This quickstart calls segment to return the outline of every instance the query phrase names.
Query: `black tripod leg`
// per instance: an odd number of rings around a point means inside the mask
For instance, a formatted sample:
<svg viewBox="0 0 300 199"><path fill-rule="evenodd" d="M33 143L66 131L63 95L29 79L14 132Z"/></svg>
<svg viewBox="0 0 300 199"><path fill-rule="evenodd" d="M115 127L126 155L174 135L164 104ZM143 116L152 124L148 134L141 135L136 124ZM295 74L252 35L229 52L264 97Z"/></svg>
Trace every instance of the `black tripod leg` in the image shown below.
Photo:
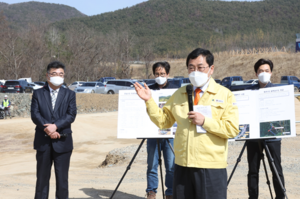
<svg viewBox="0 0 300 199"><path fill-rule="evenodd" d="M166 139L174 155L175 155L174 150L169 140L170 139Z"/></svg>
<svg viewBox="0 0 300 199"><path fill-rule="evenodd" d="M267 181L266 183L268 184L269 189L271 197L273 199L272 191L271 188L269 179L266 167L266 164L265 163L263 150L261 146L261 142L259 141L258 143L261 154L261 160L262 158L264 168Z"/></svg>
<svg viewBox="0 0 300 199"><path fill-rule="evenodd" d="M267 154L267 158L268 156L270 163L271 161L271 165L269 166L272 166L277 178L282 189L284 193L286 199L288 199L286 192L286 190L283 185L278 173L277 169L276 169L273 157L272 157L268 147L265 141L263 143Z"/></svg>
<svg viewBox="0 0 300 199"><path fill-rule="evenodd" d="M162 163L161 156L160 143L158 138L157 140L157 144L159 159L159 164L160 168L161 180L162 187L163 199L165 199L164 186L163 178L162 169Z"/></svg>
<svg viewBox="0 0 300 199"><path fill-rule="evenodd" d="M130 170L132 164L137 155L145 140L146 139L143 139L140 144L134 155L132 159L127 167L127 168L119 182L116 188L110 198L111 199L112 199L114 195L118 189L121 183L128 171L129 170Z"/></svg>
<svg viewBox="0 0 300 199"><path fill-rule="evenodd" d="M241 151L237 159L237 161L233 169L233 171L232 171L230 176L227 182L227 186L228 186L235 171L238 164L241 160L241 158L245 149L247 145L247 142L245 142Z"/></svg>

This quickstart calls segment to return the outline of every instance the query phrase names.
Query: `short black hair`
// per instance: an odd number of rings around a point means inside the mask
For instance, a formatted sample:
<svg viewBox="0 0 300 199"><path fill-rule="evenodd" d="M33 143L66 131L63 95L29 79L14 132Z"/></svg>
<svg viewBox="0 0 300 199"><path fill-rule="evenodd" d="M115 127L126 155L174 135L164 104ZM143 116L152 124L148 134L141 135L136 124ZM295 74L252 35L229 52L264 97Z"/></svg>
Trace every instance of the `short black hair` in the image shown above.
<svg viewBox="0 0 300 199"><path fill-rule="evenodd" d="M62 63L58 61L54 61L50 63L49 63L47 67L47 72L51 71L50 70L50 69L55 68L55 69L62 68L64 71L65 69L65 65Z"/></svg>
<svg viewBox="0 0 300 199"><path fill-rule="evenodd" d="M208 50L200 48L196 48L198 49L193 50L188 56L186 60L186 64L187 68L190 60L191 59L195 59L199 56L201 55L206 58L206 61L208 64L210 68L213 64L214 62L214 57L212 53Z"/></svg>
<svg viewBox="0 0 300 199"><path fill-rule="evenodd" d="M273 69L273 62L271 60L265 59L260 59L255 63L254 68L256 74L258 70L261 65L268 64L270 67L272 73Z"/></svg>
<svg viewBox="0 0 300 199"><path fill-rule="evenodd" d="M156 68L162 67L163 68L164 68L167 74L168 75L170 71L170 64L167 62L157 62L153 65L152 69L153 71L153 75L155 75L155 72Z"/></svg>

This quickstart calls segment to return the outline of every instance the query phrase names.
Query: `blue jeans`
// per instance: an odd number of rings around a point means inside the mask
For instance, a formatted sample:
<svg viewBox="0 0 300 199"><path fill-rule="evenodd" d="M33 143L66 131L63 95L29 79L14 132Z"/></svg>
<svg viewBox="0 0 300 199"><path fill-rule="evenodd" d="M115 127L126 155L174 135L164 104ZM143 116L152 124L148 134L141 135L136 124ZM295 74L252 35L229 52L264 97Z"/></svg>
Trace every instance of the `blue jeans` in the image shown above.
<svg viewBox="0 0 300 199"><path fill-rule="evenodd" d="M158 171L157 173L158 168L159 162L158 163L159 158L157 146L157 139L147 139L147 151L148 155L147 160L148 167L147 168L147 187L146 192L154 191L156 194L157 190L158 186ZM167 189L165 193L167 195L172 195L173 189L174 164L174 155L167 141L167 139L160 139L160 148L163 153L164 162L166 171L165 181L165 185ZM170 142L173 148L173 140L175 139L169 139Z"/></svg>

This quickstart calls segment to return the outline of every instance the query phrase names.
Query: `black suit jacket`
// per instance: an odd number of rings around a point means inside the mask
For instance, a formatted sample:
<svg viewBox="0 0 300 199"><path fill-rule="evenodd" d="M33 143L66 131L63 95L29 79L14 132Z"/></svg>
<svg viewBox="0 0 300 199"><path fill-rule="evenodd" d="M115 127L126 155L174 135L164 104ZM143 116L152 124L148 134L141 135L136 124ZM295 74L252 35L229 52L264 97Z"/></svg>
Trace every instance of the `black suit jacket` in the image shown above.
<svg viewBox="0 0 300 199"><path fill-rule="evenodd" d="M76 102L76 97L75 92L64 88L60 87L56 101L55 107L54 111L52 108L50 92L48 85L46 83L46 86L33 92L31 110L31 118L35 125L36 124L35 132L34 145L34 149L40 151L44 151L52 145L53 149L58 153L62 153L70 151L73 149L73 145L71 125L74 121L77 113ZM52 139L49 137L45 137L46 133L44 131L44 124L48 124L56 124L58 129L57 131L61 134L67 134L69 136L58 139Z"/></svg>

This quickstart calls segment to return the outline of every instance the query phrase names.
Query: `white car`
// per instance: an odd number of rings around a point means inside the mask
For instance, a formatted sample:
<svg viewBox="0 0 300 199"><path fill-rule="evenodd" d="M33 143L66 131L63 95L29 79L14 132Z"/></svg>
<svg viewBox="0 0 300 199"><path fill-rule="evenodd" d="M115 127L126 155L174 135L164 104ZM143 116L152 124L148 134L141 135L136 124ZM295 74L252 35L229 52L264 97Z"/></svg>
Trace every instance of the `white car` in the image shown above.
<svg viewBox="0 0 300 199"><path fill-rule="evenodd" d="M84 82L82 85L74 89L74 92L79 93L103 93L104 88L105 88L103 83L99 82Z"/></svg>
<svg viewBox="0 0 300 199"><path fill-rule="evenodd" d="M41 88L44 87L40 85L35 83L28 83L30 87L31 85L35 91L36 90Z"/></svg>
<svg viewBox="0 0 300 199"><path fill-rule="evenodd" d="M258 79L252 79L247 81L244 83L254 84L258 84Z"/></svg>
<svg viewBox="0 0 300 199"><path fill-rule="evenodd" d="M74 82L70 85L69 85L68 89L69 87L69 89L74 91L76 88L80 86L84 83L86 82L83 81L76 81Z"/></svg>

